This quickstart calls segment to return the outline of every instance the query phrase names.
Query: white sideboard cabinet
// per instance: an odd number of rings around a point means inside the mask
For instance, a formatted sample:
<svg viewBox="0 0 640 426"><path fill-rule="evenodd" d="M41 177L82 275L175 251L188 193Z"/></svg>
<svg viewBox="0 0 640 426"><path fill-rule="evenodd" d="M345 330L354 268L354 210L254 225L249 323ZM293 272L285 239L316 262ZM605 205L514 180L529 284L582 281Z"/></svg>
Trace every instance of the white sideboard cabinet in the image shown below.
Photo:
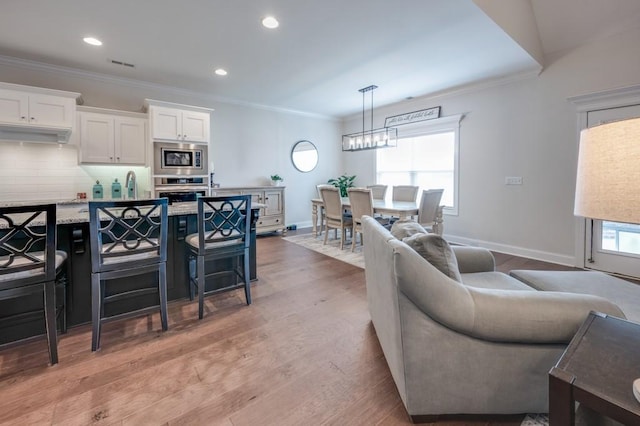
<svg viewBox="0 0 640 426"><path fill-rule="evenodd" d="M78 115L79 139L79 162L85 164L105 164L146 165L147 151L147 144L146 131L147 121L146 114L85 107L79 107Z"/></svg>
<svg viewBox="0 0 640 426"><path fill-rule="evenodd" d="M256 224L256 233L261 234L279 231L286 233L285 216L285 186L257 186L253 187L234 187L212 188L212 196L243 195L252 195L252 203L259 203L265 205L260 211L258 220Z"/></svg>
<svg viewBox="0 0 640 426"><path fill-rule="evenodd" d="M80 97L79 93L11 84L7 83L0 83L0 133L10 138L11 134L21 135L22 138L29 139L29 135L49 135L62 144L67 141L74 126L76 110L76 99Z"/></svg>
<svg viewBox="0 0 640 426"><path fill-rule="evenodd" d="M147 99L144 104L148 107L148 111L150 122L150 135L152 140L185 143L195 143L208 144L210 140L210 119L211 109L185 105L175 104Z"/></svg>

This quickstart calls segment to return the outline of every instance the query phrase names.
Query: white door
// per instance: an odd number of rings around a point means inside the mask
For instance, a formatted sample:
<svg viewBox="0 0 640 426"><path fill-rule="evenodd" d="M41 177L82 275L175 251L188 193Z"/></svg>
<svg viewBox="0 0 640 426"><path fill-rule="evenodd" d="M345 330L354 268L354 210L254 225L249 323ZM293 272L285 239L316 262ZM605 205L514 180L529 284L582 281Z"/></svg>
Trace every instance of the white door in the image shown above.
<svg viewBox="0 0 640 426"><path fill-rule="evenodd" d="M114 119L110 116L101 114L83 113L80 113L80 141L81 163L114 163Z"/></svg>
<svg viewBox="0 0 640 426"><path fill-rule="evenodd" d="M24 93L10 90L0 90L0 122L13 123L28 123L28 95Z"/></svg>
<svg viewBox="0 0 640 426"><path fill-rule="evenodd" d="M137 118L121 117L115 118L115 147L116 163L129 164L145 165L146 151L145 124L145 120Z"/></svg>
<svg viewBox="0 0 640 426"><path fill-rule="evenodd" d="M602 271L640 278L640 225L587 219L586 225L585 252L585 267ZM587 112L587 126L591 127L602 123L636 117L640 117L640 105Z"/></svg>
<svg viewBox="0 0 640 426"><path fill-rule="evenodd" d="M160 107L152 107L151 113L152 115L152 139L157 139L178 141L181 140L182 134L182 118L180 110Z"/></svg>
<svg viewBox="0 0 640 426"><path fill-rule="evenodd" d="M210 123L210 115L206 113L186 110L182 112L182 140L186 142L205 143L209 143Z"/></svg>
<svg viewBox="0 0 640 426"><path fill-rule="evenodd" d="M71 128L73 124L75 99L54 96L37 94L31 94L29 97L29 120L30 124L45 126L58 126L67 128Z"/></svg>
<svg viewBox="0 0 640 426"><path fill-rule="evenodd" d="M283 209L282 196L282 190L266 190L265 193L265 200L263 201L266 206L265 211L265 215L282 214Z"/></svg>

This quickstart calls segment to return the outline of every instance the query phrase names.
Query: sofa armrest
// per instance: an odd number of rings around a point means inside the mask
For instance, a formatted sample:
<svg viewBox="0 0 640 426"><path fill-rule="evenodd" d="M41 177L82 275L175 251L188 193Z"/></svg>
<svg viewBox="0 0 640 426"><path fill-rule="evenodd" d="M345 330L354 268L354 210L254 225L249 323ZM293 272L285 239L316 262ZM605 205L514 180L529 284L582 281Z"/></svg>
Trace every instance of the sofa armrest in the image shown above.
<svg viewBox="0 0 640 426"><path fill-rule="evenodd" d="M475 310L473 328L466 331L469 335L491 341L529 343L569 343L590 312L596 311L622 318L626 317L618 306L608 300L597 296L573 293L520 291L470 288L470 293L474 301Z"/></svg>
<svg viewBox="0 0 640 426"><path fill-rule="evenodd" d="M409 247L405 245L398 245L394 259L394 270L399 290L426 315L448 328L475 338L496 342L515 343L545 343L549 344L568 343L592 310L623 318L624 314L617 305L601 297L571 293L489 289L469 287L450 278L438 270Z"/></svg>
<svg viewBox="0 0 640 426"><path fill-rule="evenodd" d="M460 273L490 272L495 270L495 260L491 252L485 248L466 246L459 246L451 245L452 248L455 254Z"/></svg>

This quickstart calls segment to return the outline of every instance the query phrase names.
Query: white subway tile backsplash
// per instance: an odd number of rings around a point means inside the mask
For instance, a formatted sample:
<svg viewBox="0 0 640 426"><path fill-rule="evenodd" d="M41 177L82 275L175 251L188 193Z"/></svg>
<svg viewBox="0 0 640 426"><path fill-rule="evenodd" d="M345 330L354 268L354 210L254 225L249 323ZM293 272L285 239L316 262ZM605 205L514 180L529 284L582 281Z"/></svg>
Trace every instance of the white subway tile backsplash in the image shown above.
<svg viewBox="0 0 640 426"><path fill-rule="evenodd" d="M92 166L79 165L77 149L73 146L52 144L53 145L15 142L0 142L0 159L2 163L0 170L0 201L57 201L75 199L78 192L86 192L89 199L91 198L92 188L96 180L100 180L104 187L105 194L109 194L111 184L116 177L123 185L128 170L132 170L136 173L139 191L149 190L150 184L150 170L144 167L120 166Z"/></svg>

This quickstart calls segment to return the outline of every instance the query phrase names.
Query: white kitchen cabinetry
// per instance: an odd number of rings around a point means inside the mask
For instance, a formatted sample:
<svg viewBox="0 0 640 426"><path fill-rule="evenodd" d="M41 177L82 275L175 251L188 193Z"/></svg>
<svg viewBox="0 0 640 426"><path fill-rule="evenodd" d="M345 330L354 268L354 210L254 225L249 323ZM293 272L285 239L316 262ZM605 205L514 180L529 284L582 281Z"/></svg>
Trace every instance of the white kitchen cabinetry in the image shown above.
<svg viewBox="0 0 640 426"><path fill-rule="evenodd" d="M285 186L274 186L272 187L248 187L216 188L212 189L212 196L243 195L252 195L252 203L258 203L266 205L260 209L259 216L256 226L256 233L260 234L279 231L286 233L285 216L285 201L284 197Z"/></svg>
<svg viewBox="0 0 640 426"><path fill-rule="evenodd" d="M210 140L210 117L211 109L182 105L171 104L159 101L145 100L149 110L151 139L153 140L186 143L197 143L208 144Z"/></svg>
<svg viewBox="0 0 640 426"><path fill-rule="evenodd" d="M110 110L102 110L95 108L83 108L79 111L80 157L80 163L138 165L145 165L147 148L146 129L147 121L144 114L132 113Z"/></svg>
<svg viewBox="0 0 640 426"><path fill-rule="evenodd" d="M79 93L61 91L4 83L0 83L0 133L11 139L30 139L28 135L40 135L35 140L47 135L62 143L67 141L74 125L76 109L76 98L80 97Z"/></svg>

